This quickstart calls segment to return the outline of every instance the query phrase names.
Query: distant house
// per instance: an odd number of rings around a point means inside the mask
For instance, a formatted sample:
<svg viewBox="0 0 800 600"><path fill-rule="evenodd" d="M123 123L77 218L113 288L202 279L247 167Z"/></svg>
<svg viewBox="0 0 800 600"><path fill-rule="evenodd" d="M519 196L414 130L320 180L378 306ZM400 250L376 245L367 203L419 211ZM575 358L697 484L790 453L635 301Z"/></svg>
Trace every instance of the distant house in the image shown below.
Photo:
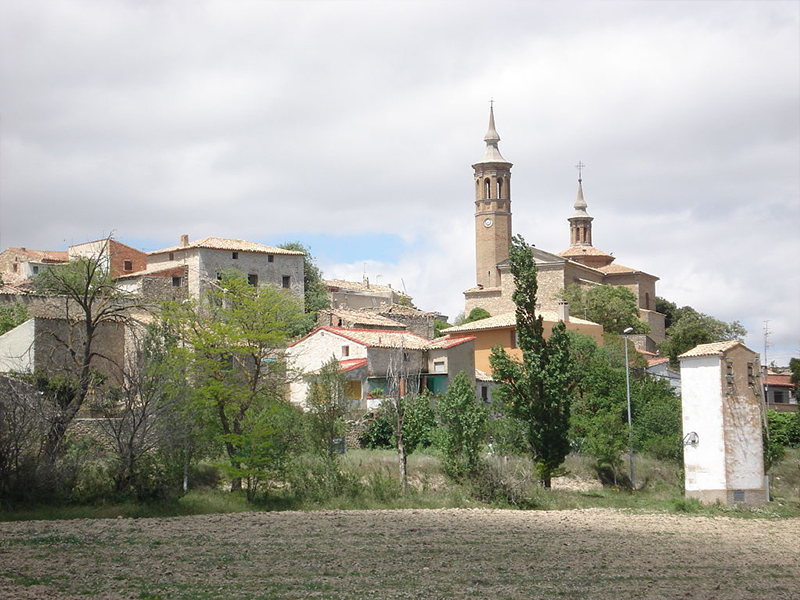
<svg viewBox="0 0 800 600"><path fill-rule="evenodd" d="M794 386L790 380L792 375L788 374L779 374L767 371L764 381L765 395L768 409L784 412L793 412L798 410L798 404Z"/></svg>
<svg viewBox="0 0 800 600"><path fill-rule="evenodd" d="M339 362L347 378L347 393L355 408L370 409L377 407L382 395L396 389L402 394L420 391L424 385L437 394L445 391L449 380L462 370L474 373L474 351L472 347L473 338L457 339L443 338L431 341L409 332L383 329L361 329L325 326L317 329L287 348L287 355L291 367L301 374L315 373L333 357ZM292 403L304 407L308 390L308 381L301 375L289 384L289 397Z"/></svg>
<svg viewBox="0 0 800 600"><path fill-rule="evenodd" d="M653 377L667 381L678 396L681 392L681 379L680 372L671 368L669 364L669 358L652 355L646 357L648 365L646 372Z"/></svg>
<svg viewBox="0 0 800 600"><path fill-rule="evenodd" d="M145 269L147 265L147 256L144 252L110 238L102 239L69 246L68 255L70 261L80 257L97 259L101 261L106 271L110 273L113 278Z"/></svg>
<svg viewBox="0 0 800 600"><path fill-rule="evenodd" d="M334 279L324 281L330 295L332 307L338 309L348 309L352 310L367 309L378 309L382 307L387 307L397 304L411 305L411 298L406 294L394 289L389 285L371 284L365 276L362 282L356 282Z"/></svg>
<svg viewBox="0 0 800 600"><path fill-rule="evenodd" d="M321 309L318 313L317 324L321 327L331 326L338 327L364 329L374 329L402 331L406 329L405 325L399 322L380 315L372 310L364 309L359 310L337 309Z"/></svg>
<svg viewBox="0 0 800 600"><path fill-rule="evenodd" d="M169 279L176 288L185 285L190 296L197 297L206 289L216 284L222 271L234 268L246 275L250 283L255 286L269 284L288 289L297 296L302 298L304 293L304 252L288 250L236 239L209 237L190 242L187 235L182 235L179 245L147 253L147 273L143 277L161 276ZM127 290L141 289L142 283L139 277L127 277L122 279ZM186 278L179 281L177 277Z"/></svg>
<svg viewBox="0 0 800 600"><path fill-rule="evenodd" d="M18 285L31 279L51 265L66 263L69 259L67 251L32 250L24 248L8 248L0 254L0 274L5 285Z"/></svg>

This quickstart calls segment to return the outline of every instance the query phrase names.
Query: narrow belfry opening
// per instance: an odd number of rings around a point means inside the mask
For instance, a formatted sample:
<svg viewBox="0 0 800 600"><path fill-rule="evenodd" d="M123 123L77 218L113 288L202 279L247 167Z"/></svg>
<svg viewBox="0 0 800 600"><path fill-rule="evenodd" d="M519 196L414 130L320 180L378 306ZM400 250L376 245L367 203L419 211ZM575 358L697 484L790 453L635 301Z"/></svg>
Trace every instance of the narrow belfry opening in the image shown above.
<svg viewBox="0 0 800 600"><path fill-rule="evenodd" d="M498 179L497 184L497 198L499 199L503 197L502 194L502 179Z"/></svg>
<svg viewBox="0 0 800 600"><path fill-rule="evenodd" d="M486 178L484 182L485 186L484 192L485 194L485 198L487 199L491 198L491 183L490 179Z"/></svg>

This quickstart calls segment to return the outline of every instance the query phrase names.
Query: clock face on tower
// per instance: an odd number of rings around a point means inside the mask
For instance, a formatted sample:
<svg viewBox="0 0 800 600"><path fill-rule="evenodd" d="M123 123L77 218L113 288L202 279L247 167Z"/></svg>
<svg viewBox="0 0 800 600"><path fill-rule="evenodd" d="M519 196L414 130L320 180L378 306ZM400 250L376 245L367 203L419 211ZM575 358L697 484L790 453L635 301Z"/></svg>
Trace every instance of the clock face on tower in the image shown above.
<svg viewBox="0 0 800 600"><path fill-rule="evenodd" d="M486 218L483 222L484 227L488 228L492 226L493 224L493 220L490 218Z"/></svg>

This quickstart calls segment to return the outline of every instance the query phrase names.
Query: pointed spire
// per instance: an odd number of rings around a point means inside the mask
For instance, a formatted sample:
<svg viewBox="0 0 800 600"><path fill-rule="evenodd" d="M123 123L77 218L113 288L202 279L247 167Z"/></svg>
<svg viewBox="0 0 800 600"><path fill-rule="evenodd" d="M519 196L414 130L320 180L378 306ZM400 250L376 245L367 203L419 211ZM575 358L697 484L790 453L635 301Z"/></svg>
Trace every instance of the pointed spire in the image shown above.
<svg viewBox="0 0 800 600"><path fill-rule="evenodd" d="M574 207L576 211L573 217L590 217L586 211L588 206L584 198L582 187L582 170L585 166L580 160L576 166L579 172L577 198Z"/></svg>
<svg viewBox="0 0 800 600"><path fill-rule="evenodd" d="M504 163L508 163L500 153L497 145L500 140L500 137L496 130L493 109L493 104L490 108L489 127L484 139L487 145L484 155L478 163L488 163L493 162Z"/></svg>
<svg viewBox="0 0 800 600"><path fill-rule="evenodd" d="M494 117L493 110L493 106L490 106L490 111L489 128L483 140L489 144L493 143L495 145L500 141L500 137L496 130Z"/></svg>

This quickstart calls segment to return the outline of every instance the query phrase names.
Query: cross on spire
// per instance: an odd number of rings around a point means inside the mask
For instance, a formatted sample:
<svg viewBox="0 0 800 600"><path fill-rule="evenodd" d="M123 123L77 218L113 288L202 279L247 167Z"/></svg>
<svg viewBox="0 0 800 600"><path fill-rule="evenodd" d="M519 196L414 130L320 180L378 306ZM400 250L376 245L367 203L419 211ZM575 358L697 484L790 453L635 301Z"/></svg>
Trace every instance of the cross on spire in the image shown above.
<svg viewBox="0 0 800 600"><path fill-rule="evenodd" d="M490 108L493 108L493 101L494 103L493 97L491 97L489 103L490 101Z"/></svg>
<svg viewBox="0 0 800 600"><path fill-rule="evenodd" d="M579 172L579 177L578 181L582 183L582 170L586 165L580 161L575 165L576 170L577 168Z"/></svg>

